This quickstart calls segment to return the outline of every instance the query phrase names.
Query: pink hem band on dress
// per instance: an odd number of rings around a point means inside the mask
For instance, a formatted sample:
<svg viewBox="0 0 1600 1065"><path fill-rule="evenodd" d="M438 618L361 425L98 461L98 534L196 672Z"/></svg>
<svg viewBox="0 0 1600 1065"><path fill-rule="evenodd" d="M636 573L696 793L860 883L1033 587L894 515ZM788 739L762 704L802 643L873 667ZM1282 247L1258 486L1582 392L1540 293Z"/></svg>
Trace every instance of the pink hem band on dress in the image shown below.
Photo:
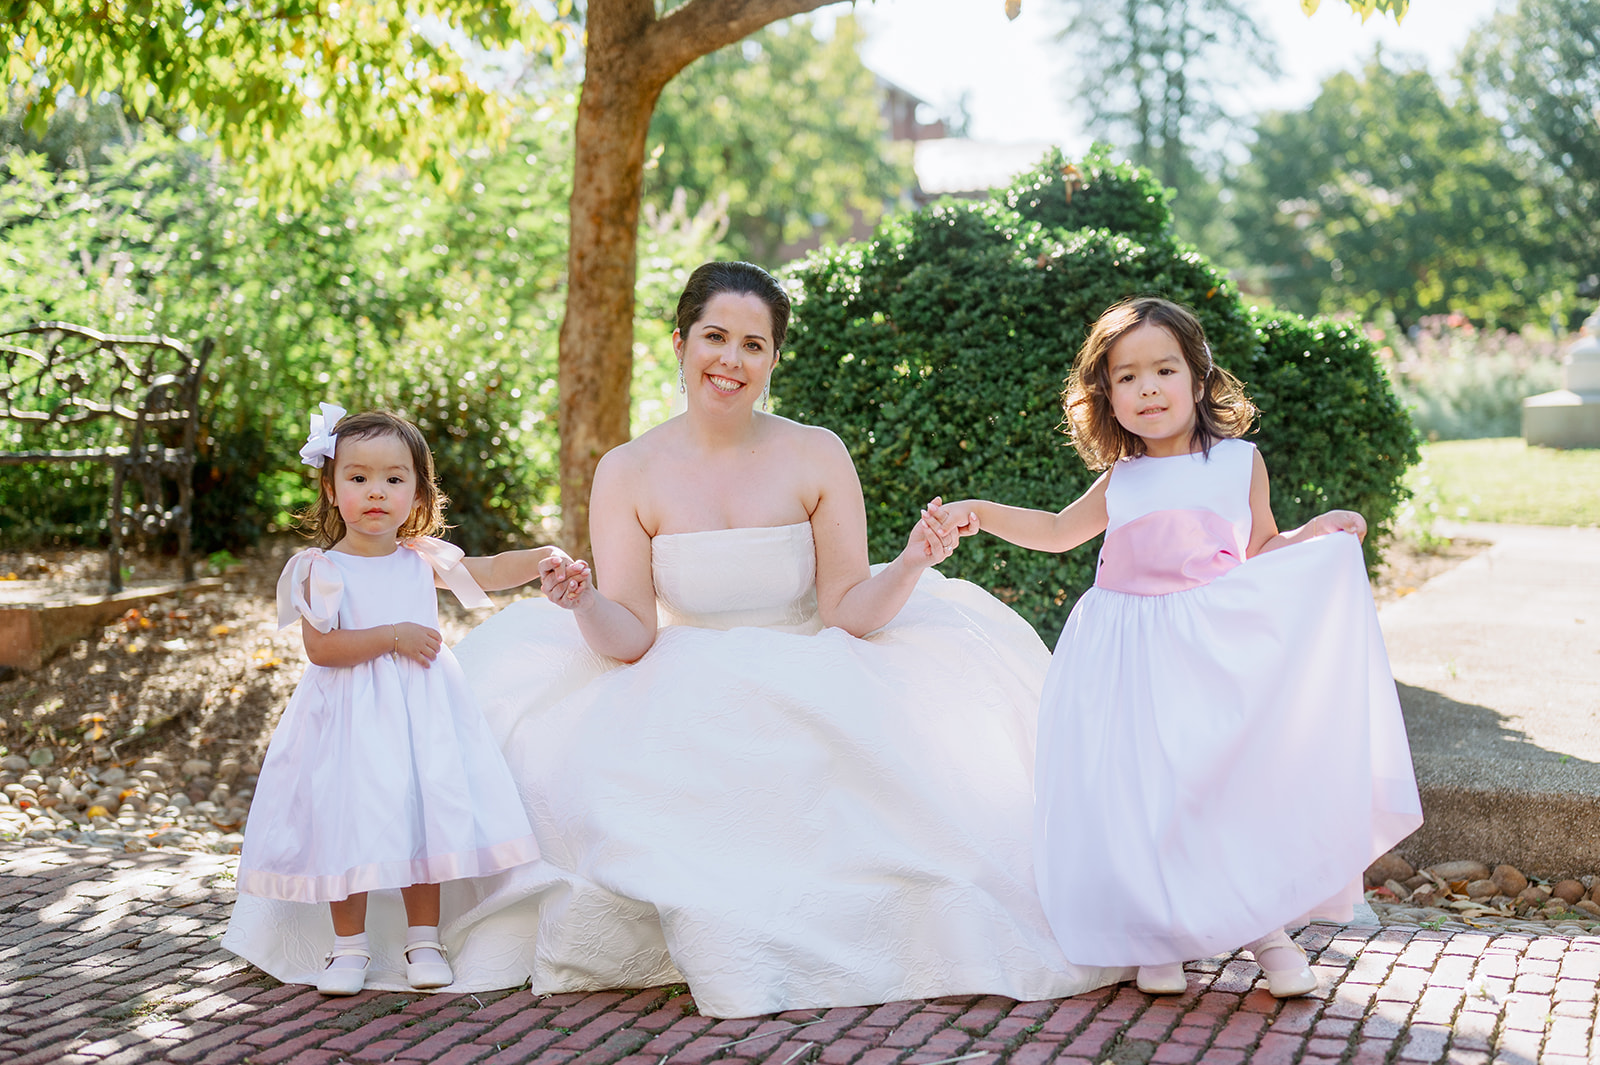
<svg viewBox="0 0 1600 1065"><path fill-rule="evenodd" d="M1211 510L1200 509L1154 511L1108 531L1100 555L1095 586L1113 591L1145 596L1163 595L1206 585L1243 562L1243 549L1232 522Z"/></svg>
<svg viewBox="0 0 1600 1065"><path fill-rule="evenodd" d="M413 860L371 864L357 867L342 874L311 876L274 873L262 870L239 870L236 889L244 894L299 903L322 903L341 900L358 893L485 876L537 860L540 854L534 835L471 851Z"/></svg>

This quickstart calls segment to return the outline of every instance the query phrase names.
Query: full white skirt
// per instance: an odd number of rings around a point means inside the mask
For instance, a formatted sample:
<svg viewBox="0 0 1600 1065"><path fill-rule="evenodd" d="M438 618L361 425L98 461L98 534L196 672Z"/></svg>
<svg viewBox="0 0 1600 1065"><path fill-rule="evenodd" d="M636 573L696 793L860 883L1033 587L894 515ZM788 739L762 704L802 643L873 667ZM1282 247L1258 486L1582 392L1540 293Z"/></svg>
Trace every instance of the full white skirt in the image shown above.
<svg viewBox="0 0 1600 1065"><path fill-rule="evenodd" d="M457 650L509 761L544 856L538 863L447 889L446 943L454 948L458 991L530 983L535 993L654 985L686 979L703 1014L734 1016L965 993L999 993L1023 1000L1071 995L1126 977L1122 971L1072 965L1061 955L1036 897L1029 839L1036 707L1049 655L1028 625L978 587L930 574L894 623L864 641L834 629L810 634L751 628L666 627L641 661L625 667L587 652L569 615L542 601L519 601L479 628Z"/></svg>
<svg viewBox="0 0 1600 1065"><path fill-rule="evenodd" d="M1339 533L1258 556L1201 587L1166 595L1140 596L1094 588L1079 601L1061 635L1043 693L1035 835L1040 895L1065 955L1084 965L1150 965L1184 961L1235 949L1273 930L1314 917L1348 920L1365 866L1420 826L1421 814L1403 722L1356 538Z"/></svg>

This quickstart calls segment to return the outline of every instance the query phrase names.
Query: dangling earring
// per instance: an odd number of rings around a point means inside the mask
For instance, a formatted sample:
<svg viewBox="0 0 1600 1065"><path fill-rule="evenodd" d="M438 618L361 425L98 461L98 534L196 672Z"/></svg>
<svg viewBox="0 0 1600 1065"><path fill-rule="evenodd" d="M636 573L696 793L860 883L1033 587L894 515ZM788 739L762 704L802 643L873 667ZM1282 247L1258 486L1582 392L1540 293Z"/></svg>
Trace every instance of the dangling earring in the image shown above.
<svg viewBox="0 0 1600 1065"><path fill-rule="evenodd" d="M678 372L679 388L680 394L686 394L686 382L684 374L683 365L681 359L678 364Z"/></svg>
<svg viewBox="0 0 1600 1065"><path fill-rule="evenodd" d="M766 413L769 409L770 385L770 377L768 381L764 386L761 398L761 410Z"/></svg>

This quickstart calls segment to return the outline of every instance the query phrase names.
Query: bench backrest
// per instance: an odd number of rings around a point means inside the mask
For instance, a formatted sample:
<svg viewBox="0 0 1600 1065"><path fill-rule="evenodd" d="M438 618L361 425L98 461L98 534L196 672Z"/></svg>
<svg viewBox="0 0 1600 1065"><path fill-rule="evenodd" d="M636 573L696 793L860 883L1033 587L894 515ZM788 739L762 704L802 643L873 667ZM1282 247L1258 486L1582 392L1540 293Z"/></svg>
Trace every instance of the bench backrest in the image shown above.
<svg viewBox="0 0 1600 1065"><path fill-rule="evenodd" d="M112 472L109 514L108 586L113 593L121 589L124 538L136 531L149 535L169 528L176 529L185 581L194 579L191 540L193 499L192 478L199 418L199 389L214 340L205 338L196 354L179 341L164 336L115 336L65 322L44 322L0 333L0 419L23 423L53 446L0 452L0 465L93 462L109 466ZM130 479L140 488L138 505L124 505L125 488ZM162 480L176 483L177 504L169 507Z"/></svg>

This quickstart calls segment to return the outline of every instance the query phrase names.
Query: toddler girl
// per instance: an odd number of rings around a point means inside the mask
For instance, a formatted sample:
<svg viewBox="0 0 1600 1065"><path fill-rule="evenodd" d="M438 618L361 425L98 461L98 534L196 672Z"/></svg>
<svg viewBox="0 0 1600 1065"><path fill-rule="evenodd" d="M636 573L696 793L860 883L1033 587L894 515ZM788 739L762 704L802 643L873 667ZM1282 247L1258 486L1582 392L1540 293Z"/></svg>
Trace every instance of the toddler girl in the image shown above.
<svg viewBox="0 0 1600 1065"><path fill-rule="evenodd" d="M1317 986L1304 954L1283 929L1315 915L1347 920L1366 865L1418 827L1421 814L1403 723L1358 545L1366 523L1354 512L1333 510L1281 534L1271 512L1267 472L1255 446L1241 439L1257 413L1236 379L1214 364L1199 323L1189 310L1163 299L1140 298L1118 304L1101 315L1075 360L1063 399L1071 440L1090 468L1106 470L1085 494L1056 514L970 499L945 505L944 521L967 535L984 529L1022 547L1061 553L1105 531L1094 587L1079 600L1061 634L1042 695L1036 780L1035 865L1043 905L1067 959L1082 964L1138 966L1138 986L1148 993L1182 993L1184 961L1247 946L1277 997L1307 994Z"/></svg>
<svg viewBox="0 0 1600 1065"><path fill-rule="evenodd" d="M320 471L318 499L306 518L321 546L300 552L287 564L277 589L280 626L299 618L310 664L272 737L259 779L242 848L237 885L242 894L306 904L329 904L334 939L315 984L326 995L351 995L362 989L372 955L365 931L368 891L399 888L408 926L404 955L409 986L423 990L451 984L453 976L438 936L440 881L485 875L537 859L539 851L510 773L451 651L440 642L435 586L448 587L468 606L492 605L483 590L518 586L567 561L559 549L544 547L473 559L431 535L441 529L444 500L434 482L433 456L417 427L385 410L351 414L324 403L301 458Z"/></svg>

